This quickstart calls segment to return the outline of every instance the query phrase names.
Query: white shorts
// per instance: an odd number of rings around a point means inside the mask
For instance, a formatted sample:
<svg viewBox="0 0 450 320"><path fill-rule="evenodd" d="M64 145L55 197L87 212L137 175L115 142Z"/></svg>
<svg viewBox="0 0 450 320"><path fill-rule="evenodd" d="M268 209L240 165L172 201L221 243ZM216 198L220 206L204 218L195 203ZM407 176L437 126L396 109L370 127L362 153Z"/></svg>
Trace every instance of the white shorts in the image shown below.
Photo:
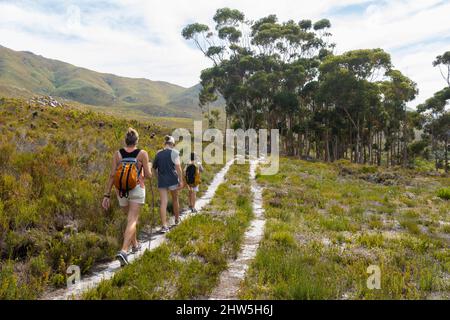
<svg viewBox="0 0 450 320"><path fill-rule="evenodd" d="M124 197L121 198L119 195L117 196L119 203L120 207L125 207L129 205L129 202L140 204L144 204L145 202L145 188L143 188L139 185L133 189L129 191L129 193L128 198Z"/></svg>
<svg viewBox="0 0 450 320"><path fill-rule="evenodd" d="M191 190L195 192L199 192L199 186L193 186L189 188L191 189L189 190Z"/></svg>

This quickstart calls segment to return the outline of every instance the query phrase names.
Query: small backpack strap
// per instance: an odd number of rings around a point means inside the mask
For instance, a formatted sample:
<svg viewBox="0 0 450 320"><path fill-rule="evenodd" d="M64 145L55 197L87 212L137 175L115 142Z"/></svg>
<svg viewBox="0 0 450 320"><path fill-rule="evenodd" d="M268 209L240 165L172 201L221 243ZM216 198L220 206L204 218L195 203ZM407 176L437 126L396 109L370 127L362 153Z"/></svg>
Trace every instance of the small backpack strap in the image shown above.
<svg viewBox="0 0 450 320"><path fill-rule="evenodd" d="M126 193L127 193L126 197L128 198L129 182L129 178L132 168L133 170L133 165L129 165L128 168L127 176L126 181Z"/></svg>
<svg viewBox="0 0 450 320"><path fill-rule="evenodd" d="M125 165L122 165L122 170L120 175L119 184L119 194L122 199L123 195L122 181L125 169Z"/></svg>

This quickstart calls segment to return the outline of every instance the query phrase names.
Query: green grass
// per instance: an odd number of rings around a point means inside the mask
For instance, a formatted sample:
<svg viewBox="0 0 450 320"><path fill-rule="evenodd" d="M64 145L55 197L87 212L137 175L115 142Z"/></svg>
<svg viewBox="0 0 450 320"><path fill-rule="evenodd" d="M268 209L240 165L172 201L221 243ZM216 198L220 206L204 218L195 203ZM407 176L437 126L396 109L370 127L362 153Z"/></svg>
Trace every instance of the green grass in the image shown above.
<svg viewBox="0 0 450 320"><path fill-rule="evenodd" d="M113 152L122 146L124 133L129 126L135 127L140 133L140 147L147 150L151 159L162 146L163 136L173 130L142 121L127 120L76 108L33 107L21 100L9 99L0 99L0 274L0 298L7 297L11 299L36 298L49 286L65 286L66 268L72 264L80 265L83 274L87 273L95 263L112 259L121 242L126 219L113 196L111 210L104 212L100 206ZM215 173L221 169L222 165L205 165L200 193L204 192ZM150 188L147 188L147 203L141 211L139 230L153 220L150 211ZM186 207L187 193L184 189L181 196L181 205ZM154 131L157 135L153 140L149 137ZM155 188L156 204L158 201L158 193ZM154 222L159 223L159 216ZM51 124L57 122L56 127Z"/></svg>
<svg viewBox="0 0 450 320"><path fill-rule="evenodd" d="M216 194L211 203L202 213L185 220L167 235L167 242L150 252L146 252L138 261L122 269L110 280L101 282L99 286L83 295L83 299L195 299L207 297L212 290L217 284L220 273L226 269L228 259L236 257L245 231L253 215L251 207L250 191L248 177L249 165L233 165L226 177L226 183L219 186Z"/></svg>
<svg viewBox="0 0 450 320"><path fill-rule="evenodd" d="M264 188L264 203L267 221L264 238L242 285L240 298L247 299L391 299L450 298L449 267L449 239L445 235L448 231L449 203L436 198L437 191L450 183L450 177L433 177L415 171L402 169L397 170L398 179L393 184L373 183L365 180L366 174L390 175L385 173L385 169L356 165L341 161L335 164L315 163L287 158L281 158L279 174L272 176L258 176L257 180ZM378 265L381 270L381 290L369 290L365 284L369 275L366 271L369 265Z"/></svg>

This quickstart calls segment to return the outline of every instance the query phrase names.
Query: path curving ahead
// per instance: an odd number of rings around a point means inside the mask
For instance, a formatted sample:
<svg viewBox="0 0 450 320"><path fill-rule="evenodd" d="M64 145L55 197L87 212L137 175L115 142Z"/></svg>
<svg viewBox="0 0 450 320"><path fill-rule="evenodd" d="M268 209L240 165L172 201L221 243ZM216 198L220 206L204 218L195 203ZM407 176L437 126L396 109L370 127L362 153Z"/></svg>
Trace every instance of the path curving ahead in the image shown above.
<svg viewBox="0 0 450 320"><path fill-rule="evenodd" d="M243 280L251 262L256 255L259 244L263 237L265 224L264 210L262 204L262 188L256 183L256 170L260 160L250 160L250 173L251 189L253 198L252 203L253 212L255 216L246 232L245 232L240 252L239 253L237 259L230 261L227 269L221 274L218 286L213 291L209 298L212 300L233 300L238 299L240 285Z"/></svg>
<svg viewBox="0 0 450 320"><path fill-rule="evenodd" d="M121 269L119 262L115 260L111 262L97 265L91 270L90 274L82 276L80 281L76 284L69 288L60 289L48 292L41 297L41 299L48 300L62 300L75 299L79 298L81 294L97 286L101 281L111 279L117 271ZM225 165L215 176L204 195L197 201L196 206L199 212L207 205L209 204L216 192L219 185L223 183L226 174L234 161L234 159L226 163ZM158 234L152 233L147 240L141 242L142 247L140 251L135 254L131 254L127 257L131 263L143 255L146 250L152 250L158 247L167 240L164 234ZM193 215L194 214L185 214L179 218L183 220Z"/></svg>

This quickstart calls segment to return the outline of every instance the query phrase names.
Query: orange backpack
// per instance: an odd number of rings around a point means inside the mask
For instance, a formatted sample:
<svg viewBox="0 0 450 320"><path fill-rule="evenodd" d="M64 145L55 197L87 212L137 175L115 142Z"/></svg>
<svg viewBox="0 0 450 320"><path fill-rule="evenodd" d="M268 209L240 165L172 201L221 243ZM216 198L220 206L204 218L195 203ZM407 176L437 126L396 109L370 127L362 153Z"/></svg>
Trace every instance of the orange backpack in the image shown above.
<svg viewBox="0 0 450 320"><path fill-rule="evenodd" d="M138 179L140 174L140 170L138 170L138 161L136 157L140 150L138 149L131 153L127 153L124 149L121 149L120 152L122 156L122 159L119 166L116 171L114 178L114 184L115 188L119 191L119 196L128 198L129 191L135 188L139 183Z"/></svg>

